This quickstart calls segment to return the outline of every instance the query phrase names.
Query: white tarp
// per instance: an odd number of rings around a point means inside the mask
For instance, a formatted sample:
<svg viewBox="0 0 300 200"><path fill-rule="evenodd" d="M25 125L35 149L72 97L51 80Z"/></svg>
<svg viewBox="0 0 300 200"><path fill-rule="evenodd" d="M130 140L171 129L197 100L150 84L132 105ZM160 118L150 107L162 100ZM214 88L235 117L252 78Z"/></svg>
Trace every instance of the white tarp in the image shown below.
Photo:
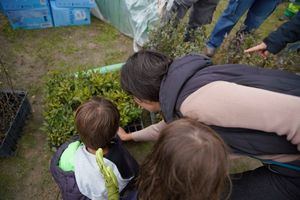
<svg viewBox="0 0 300 200"><path fill-rule="evenodd" d="M96 0L97 7L92 10L92 14L98 18L107 22L111 24L117 28L121 32L128 36L133 37L135 46L136 45L142 46L147 41L148 37L148 32L150 28L158 25L160 18L166 9L169 10L174 0Z"/></svg>

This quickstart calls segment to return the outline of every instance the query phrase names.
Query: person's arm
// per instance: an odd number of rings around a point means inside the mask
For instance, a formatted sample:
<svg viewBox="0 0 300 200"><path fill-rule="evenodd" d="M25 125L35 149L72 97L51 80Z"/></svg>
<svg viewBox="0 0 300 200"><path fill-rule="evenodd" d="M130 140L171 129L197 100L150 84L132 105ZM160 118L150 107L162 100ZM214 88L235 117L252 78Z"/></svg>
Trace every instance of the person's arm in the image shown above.
<svg viewBox="0 0 300 200"><path fill-rule="evenodd" d="M127 133L121 128L119 128L118 134L121 139L121 140L126 141L134 140L135 141L154 141L158 139L160 132L166 125L166 124L163 120L156 124L154 124L142 130L131 133Z"/></svg>
<svg viewBox="0 0 300 200"><path fill-rule="evenodd" d="M262 43L254 47L245 50L245 53L252 52L258 52L264 56L267 56L268 52L270 52L274 54L276 54L282 50L288 43L292 43L300 40L300 12L297 12L299 13L295 16L289 21L283 24L275 31L269 34L269 36L264 39Z"/></svg>
<svg viewBox="0 0 300 200"><path fill-rule="evenodd" d="M223 127L242 128L258 130L268 132L274 132L280 135L285 135L290 142L297 145L300 152L300 97L288 95L261 89L245 86L223 81L216 81L202 87L195 92L188 96L182 104L180 110L184 116L194 118L208 125L214 125Z"/></svg>
<svg viewBox="0 0 300 200"><path fill-rule="evenodd" d="M251 48L245 50L244 53L258 52L261 56L265 58L269 55L269 51L267 49L267 45L263 42L258 45Z"/></svg>

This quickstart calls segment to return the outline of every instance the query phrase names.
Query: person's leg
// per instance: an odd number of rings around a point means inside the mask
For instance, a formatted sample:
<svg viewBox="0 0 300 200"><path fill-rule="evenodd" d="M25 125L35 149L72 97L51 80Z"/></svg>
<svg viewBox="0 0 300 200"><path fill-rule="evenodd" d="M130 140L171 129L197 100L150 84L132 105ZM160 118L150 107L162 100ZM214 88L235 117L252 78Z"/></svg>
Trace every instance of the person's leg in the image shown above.
<svg viewBox="0 0 300 200"><path fill-rule="evenodd" d="M230 0L227 7L219 18L213 30L207 43L207 46L213 48L218 48L222 43L226 34L230 34L229 33L240 18L247 10L251 7L254 0Z"/></svg>
<svg viewBox="0 0 300 200"><path fill-rule="evenodd" d="M189 21L184 34L184 38L183 41L185 42L194 41L195 39L195 30L199 27L203 25L208 24L211 22L213 14L219 1L220 0L199 0L193 4L191 8L191 12L189 16Z"/></svg>
<svg viewBox="0 0 300 200"><path fill-rule="evenodd" d="M176 19L179 23L179 20L183 19L186 13L190 7L192 7L193 4L199 1L200 0L174 0L173 5L171 10L174 14L175 12L175 21Z"/></svg>
<svg viewBox="0 0 300 200"><path fill-rule="evenodd" d="M171 35L173 32L178 26L178 25L182 19L183 19L186 14L188 10L194 3L198 1L199 0L174 0L173 4L171 8L163 17L161 22L163 26L167 24L171 25L173 27L167 34Z"/></svg>
<svg viewBox="0 0 300 200"><path fill-rule="evenodd" d="M229 0L228 6L227 7L219 18L206 44L206 48L204 53L208 56L211 57L215 54L216 49L221 45L224 39L225 35L229 34L232 29L234 26L238 21L243 14L251 7L254 0Z"/></svg>
<svg viewBox="0 0 300 200"><path fill-rule="evenodd" d="M300 177L292 177L281 175L277 173L270 171L267 167L263 166L258 168L254 170L232 175L231 179L232 181L232 190L230 198L232 200L241 200L239 199L248 200L255 200L259 199L268 200L283 200L281 199L290 200L300 200Z"/></svg>
<svg viewBox="0 0 300 200"><path fill-rule="evenodd" d="M179 4L183 5L189 8L194 4L199 1L202 1L200 0L175 0L173 1Z"/></svg>
<svg viewBox="0 0 300 200"><path fill-rule="evenodd" d="M174 19L174 21L172 23L175 29L179 23L180 20L183 19L187 12L190 7L192 6L194 2L199 1L197 0L174 0L173 4L169 12L166 13L162 20L163 24L171 22L172 19Z"/></svg>
<svg viewBox="0 0 300 200"><path fill-rule="evenodd" d="M203 25L211 23L213 15L217 5L218 5L219 0L199 0L192 5L191 12L189 18L188 27L192 28L197 27L199 27Z"/></svg>
<svg viewBox="0 0 300 200"><path fill-rule="evenodd" d="M249 10L247 14L247 16L244 23L245 27L246 27L245 32L250 32L253 30L257 29L273 12L277 6L281 1L282 0L255 0L255 1Z"/></svg>

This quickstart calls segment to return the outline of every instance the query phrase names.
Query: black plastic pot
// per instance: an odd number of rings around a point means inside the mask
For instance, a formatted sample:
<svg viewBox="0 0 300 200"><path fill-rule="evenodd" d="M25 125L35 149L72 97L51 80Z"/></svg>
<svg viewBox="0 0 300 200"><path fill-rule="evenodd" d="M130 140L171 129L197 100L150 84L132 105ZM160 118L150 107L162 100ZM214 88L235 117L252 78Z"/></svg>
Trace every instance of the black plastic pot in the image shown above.
<svg viewBox="0 0 300 200"><path fill-rule="evenodd" d="M18 98L19 103L15 105L18 106L17 111L10 124L10 126L7 131L6 130L5 136L0 146L0 157L6 157L14 155L17 145L17 140L20 138L23 126L25 125L25 121L27 117L31 112L31 107L27 97L27 92L21 91L14 91L14 96L15 94ZM0 91L0 93L12 94L11 92L5 91Z"/></svg>
<svg viewBox="0 0 300 200"><path fill-rule="evenodd" d="M154 113L151 113L145 110L144 109L140 117L140 118L130 123L128 124L130 125L125 126L124 129L127 133L138 131L144 129L146 127L156 123L160 120L158 119L157 119Z"/></svg>
<svg viewBox="0 0 300 200"><path fill-rule="evenodd" d="M144 128L144 127L143 123L141 119L137 119L139 120L134 120L136 121L132 122L128 125L124 127L124 130L128 133L138 131Z"/></svg>

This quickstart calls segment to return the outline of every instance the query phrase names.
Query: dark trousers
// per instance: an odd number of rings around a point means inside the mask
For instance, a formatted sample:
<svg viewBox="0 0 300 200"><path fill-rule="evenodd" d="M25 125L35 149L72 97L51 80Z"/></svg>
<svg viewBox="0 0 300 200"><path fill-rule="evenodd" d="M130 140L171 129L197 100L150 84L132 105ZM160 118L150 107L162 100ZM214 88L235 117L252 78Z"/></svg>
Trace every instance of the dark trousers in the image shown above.
<svg viewBox="0 0 300 200"><path fill-rule="evenodd" d="M293 171L293 175L283 175L273 171L268 168L268 166L263 166L254 170L232 175L232 191L230 199L235 200L300 200L300 172Z"/></svg>
<svg viewBox="0 0 300 200"><path fill-rule="evenodd" d="M177 13L177 18L178 20L182 19L185 15L188 9L192 9L189 17L188 28L196 28L201 26L207 24L211 23L213 15L214 12L219 1L220 0L175 0L176 3L181 6L185 7L185 9L179 9L179 13Z"/></svg>

